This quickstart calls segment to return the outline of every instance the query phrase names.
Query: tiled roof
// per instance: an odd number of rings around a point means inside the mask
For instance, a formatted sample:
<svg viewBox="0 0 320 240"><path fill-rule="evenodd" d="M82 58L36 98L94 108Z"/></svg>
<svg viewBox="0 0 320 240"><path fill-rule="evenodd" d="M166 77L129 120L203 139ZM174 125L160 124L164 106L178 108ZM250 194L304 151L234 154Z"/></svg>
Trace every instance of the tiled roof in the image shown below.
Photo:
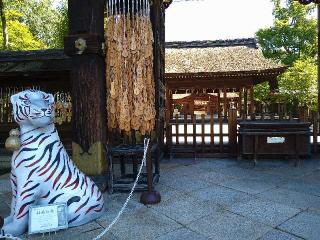
<svg viewBox="0 0 320 240"><path fill-rule="evenodd" d="M70 58L64 54L64 51L60 49L52 49L48 50L44 50L22 51L0 51L0 74L11 73L36 72L43 71L67 71L71 69Z"/></svg>
<svg viewBox="0 0 320 240"><path fill-rule="evenodd" d="M249 47L252 48L258 48L257 42L256 42L255 38L245 38L241 39L237 39L223 40L218 40L210 41L212 40L200 41L194 41L184 42L186 41L166 42L165 46L167 48L165 49L174 48L205 48L222 47L243 46Z"/></svg>
<svg viewBox="0 0 320 240"><path fill-rule="evenodd" d="M283 68L284 66L264 57L261 50L257 45L256 40L252 38L250 39L220 40L216 41L204 41L182 42L170 42L166 44L166 73L197 73L212 72L210 73L224 72L255 71Z"/></svg>

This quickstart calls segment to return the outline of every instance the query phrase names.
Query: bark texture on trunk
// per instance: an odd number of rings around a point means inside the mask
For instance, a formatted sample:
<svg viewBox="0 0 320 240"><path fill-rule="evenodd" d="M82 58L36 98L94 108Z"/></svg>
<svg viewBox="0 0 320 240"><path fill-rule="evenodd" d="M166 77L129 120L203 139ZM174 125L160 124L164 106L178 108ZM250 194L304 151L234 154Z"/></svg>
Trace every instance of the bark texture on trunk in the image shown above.
<svg viewBox="0 0 320 240"><path fill-rule="evenodd" d="M0 0L0 11L2 27L3 41L3 47L6 51L8 49L9 45L9 36L7 26L6 18L5 13L3 0Z"/></svg>

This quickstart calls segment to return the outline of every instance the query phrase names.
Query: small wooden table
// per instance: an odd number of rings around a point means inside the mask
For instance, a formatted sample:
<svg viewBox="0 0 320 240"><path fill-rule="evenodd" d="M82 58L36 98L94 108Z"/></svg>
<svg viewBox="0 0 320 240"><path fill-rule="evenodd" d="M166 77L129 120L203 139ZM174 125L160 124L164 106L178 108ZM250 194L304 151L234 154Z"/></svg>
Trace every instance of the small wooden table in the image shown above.
<svg viewBox="0 0 320 240"><path fill-rule="evenodd" d="M141 162L144 152L144 145L119 145L114 147L106 146L107 154L107 159L109 167L108 172L109 179L108 180L108 190L111 194L114 191L130 191L133 183L138 173L138 166ZM135 189L139 191L144 191L148 189L148 183L147 179L149 174L153 175L153 183L158 182L159 178L159 170L155 168L155 172L149 173L148 170L146 173L142 173L139 179L138 184ZM152 155L156 152L157 144L151 145L151 142L147 154L147 161L153 165ZM115 164L114 159L119 160L120 168L120 178L115 178L114 175L113 165ZM126 167L129 163L132 167L132 173L127 173Z"/></svg>

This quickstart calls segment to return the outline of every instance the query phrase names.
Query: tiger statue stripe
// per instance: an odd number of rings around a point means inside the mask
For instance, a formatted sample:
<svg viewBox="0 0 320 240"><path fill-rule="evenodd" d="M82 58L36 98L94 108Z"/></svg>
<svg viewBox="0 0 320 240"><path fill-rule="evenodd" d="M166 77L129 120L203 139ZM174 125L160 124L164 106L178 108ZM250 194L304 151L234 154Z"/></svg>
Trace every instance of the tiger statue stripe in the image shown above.
<svg viewBox="0 0 320 240"><path fill-rule="evenodd" d="M54 99L52 95L41 91L33 90L27 90L11 96L11 101L13 108L14 118L20 127L21 148L13 153L11 164L11 174L10 178L12 191L11 211L9 216L5 218L1 233L17 236L22 234L27 230L29 209L30 205L40 205L58 203L67 203L69 227L78 226L89 222L98 218L103 214L105 206L102 194L94 182L78 169L69 157L59 137L54 124L54 108L53 110Z"/></svg>

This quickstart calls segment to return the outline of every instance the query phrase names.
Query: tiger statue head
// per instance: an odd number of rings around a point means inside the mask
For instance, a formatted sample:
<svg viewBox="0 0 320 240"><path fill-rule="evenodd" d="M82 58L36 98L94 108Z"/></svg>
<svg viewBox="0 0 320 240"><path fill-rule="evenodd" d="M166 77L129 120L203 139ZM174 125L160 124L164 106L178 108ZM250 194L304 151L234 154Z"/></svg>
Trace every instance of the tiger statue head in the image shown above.
<svg viewBox="0 0 320 240"><path fill-rule="evenodd" d="M59 203L65 203L67 207L68 226L70 227L82 225L98 218L104 214L104 202L102 193L94 182L82 172L77 167L69 157L67 152L60 139L54 123L54 97L50 94L41 91L31 90L27 90L16 94L11 97L11 101L13 105L14 119L20 126L20 146L18 150L14 151L11 161L11 176L12 198L10 215L4 219L4 224L0 230L0 235L9 234L16 236L23 234L28 228L29 205L43 205Z"/></svg>
<svg viewBox="0 0 320 240"><path fill-rule="evenodd" d="M48 94L44 92L37 90L26 90L11 96L11 102L13 106L13 112L15 121L20 125L32 125L38 127L42 127L48 125L52 123L54 119L54 110L53 106L54 102L54 98L52 94Z"/></svg>

